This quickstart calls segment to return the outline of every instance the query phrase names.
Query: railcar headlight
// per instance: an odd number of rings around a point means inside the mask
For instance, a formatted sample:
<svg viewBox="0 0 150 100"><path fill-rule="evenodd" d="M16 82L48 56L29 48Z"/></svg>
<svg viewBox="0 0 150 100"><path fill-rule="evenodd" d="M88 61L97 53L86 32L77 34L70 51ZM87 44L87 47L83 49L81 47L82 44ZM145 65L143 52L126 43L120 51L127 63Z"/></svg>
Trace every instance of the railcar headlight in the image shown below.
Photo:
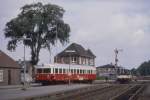
<svg viewBox="0 0 150 100"><path fill-rule="evenodd" d="M39 75L36 75L36 78L39 78Z"/></svg>

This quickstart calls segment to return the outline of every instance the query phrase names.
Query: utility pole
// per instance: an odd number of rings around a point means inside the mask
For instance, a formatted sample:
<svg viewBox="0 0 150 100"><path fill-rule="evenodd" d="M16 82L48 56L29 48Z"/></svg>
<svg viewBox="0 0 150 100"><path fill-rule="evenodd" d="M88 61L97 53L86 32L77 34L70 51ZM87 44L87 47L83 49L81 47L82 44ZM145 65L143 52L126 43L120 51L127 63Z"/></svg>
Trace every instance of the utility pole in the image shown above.
<svg viewBox="0 0 150 100"><path fill-rule="evenodd" d="M116 78L118 73L117 71L118 61L119 61L118 58L118 53L123 51L124 50L120 49L115 48L114 53L115 51L115 64L116 74Z"/></svg>
<svg viewBox="0 0 150 100"><path fill-rule="evenodd" d="M27 86L26 82L27 84L26 77L26 56L25 58L26 54L25 47L25 43L22 44L24 44L24 48L23 52L24 52L23 62L24 62L23 66L23 70L24 74L23 72L24 76L23 85L22 90L26 90L27 88L26 84ZM27 38L24 36L21 38L16 38L16 39L24 41L29 40L31 40L31 38Z"/></svg>
<svg viewBox="0 0 150 100"><path fill-rule="evenodd" d="M64 52L68 53L69 57L69 65L68 78L68 84L69 86L71 82L70 81L72 80L70 79L72 74L71 75L70 67L72 62L71 59L71 53L75 53L77 51L73 50L67 50Z"/></svg>

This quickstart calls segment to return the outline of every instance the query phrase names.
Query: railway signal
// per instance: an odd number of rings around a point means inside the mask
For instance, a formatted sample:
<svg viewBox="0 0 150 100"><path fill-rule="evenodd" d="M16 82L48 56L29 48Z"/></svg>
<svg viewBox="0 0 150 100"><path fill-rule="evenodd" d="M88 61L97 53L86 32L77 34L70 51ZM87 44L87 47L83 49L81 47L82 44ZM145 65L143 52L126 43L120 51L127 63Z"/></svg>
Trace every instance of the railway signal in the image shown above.
<svg viewBox="0 0 150 100"><path fill-rule="evenodd" d="M119 62L118 57L118 53L123 51L123 49L119 49L115 48L114 50L115 54L115 62L116 74L117 77L117 72L118 60Z"/></svg>

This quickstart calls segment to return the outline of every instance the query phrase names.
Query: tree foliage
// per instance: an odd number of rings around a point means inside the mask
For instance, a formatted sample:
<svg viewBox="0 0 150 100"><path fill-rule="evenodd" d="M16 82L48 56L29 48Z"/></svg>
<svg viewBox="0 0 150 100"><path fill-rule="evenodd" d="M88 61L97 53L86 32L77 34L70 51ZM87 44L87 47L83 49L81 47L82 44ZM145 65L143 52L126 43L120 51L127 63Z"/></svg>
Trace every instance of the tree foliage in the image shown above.
<svg viewBox="0 0 150 100"><path fill-rule="evenodd" d="M8 50L15 50L17 46L19 41L23 41L24 45L30 47L31 51L31 63L34 65L38 63L39 59L39 53L42 48L46 48L49 49L51 45L55 45L56 43L56 39L57 39L63 44L67 42L68 42L69 36L70 28L68 24L64 23L63 18L62 20L65 11L64 10L63 8L53 4L47 4L43 5L41 2L34 4L26 5L21 8L21 13L15 18L11 20L6 24L5 33L5 37L10 39L9 40L7 47ZM22 40L19 38L29 38L32 40Z"/></svg>
<svg viewBox="0 0 150 100"><path fill-rule="evenodd" d="M150 75L150 61L148 61L143 63L138 67L137 71L138 71L140 75L145 76Z"/></svg>
<svg viewBox="0 0 150 100"><path fill-rule="evenodd" d="M132 75L138 75L137 70L138 69L132 68L131 71Z"/></svg>

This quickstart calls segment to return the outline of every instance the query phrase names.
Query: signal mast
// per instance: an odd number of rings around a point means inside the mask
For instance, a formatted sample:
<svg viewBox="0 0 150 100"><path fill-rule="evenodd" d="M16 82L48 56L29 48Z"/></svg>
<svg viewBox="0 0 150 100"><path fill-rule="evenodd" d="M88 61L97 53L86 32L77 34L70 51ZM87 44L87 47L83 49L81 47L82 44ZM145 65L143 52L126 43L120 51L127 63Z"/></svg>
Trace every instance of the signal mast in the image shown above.
<svg viewBox="0 0 150 100"><path fill-rule="evenodd" d="M124 50L115 48L114 50L115 54L115 63L116 75L117 77L117 72L118 60L119 62L118 57L118 53L123 51Z"/></svg>

